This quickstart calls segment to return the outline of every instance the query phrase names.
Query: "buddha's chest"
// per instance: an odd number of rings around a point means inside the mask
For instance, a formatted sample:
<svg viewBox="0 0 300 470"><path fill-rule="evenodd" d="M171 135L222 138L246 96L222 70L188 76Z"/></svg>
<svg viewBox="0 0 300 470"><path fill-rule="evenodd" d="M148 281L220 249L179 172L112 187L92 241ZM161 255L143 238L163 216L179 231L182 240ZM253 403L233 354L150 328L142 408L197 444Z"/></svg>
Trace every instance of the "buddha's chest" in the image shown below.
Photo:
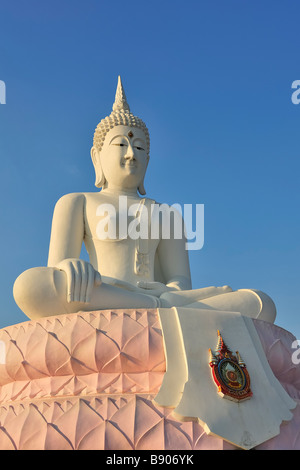
<svg viewBox="0 0 300 470"><path fill-rule="evenodd" d="M155 254L160 240L159 236L151 237L151 211L143 201L133 201L130 205L125 199L116 204L105 199L97 203L87 204L85 212L85 243L90 256L106 275L126 279L130 273L136 278L152 279L154 274L154 264ZM112 271L112 267L116 268L117 272Z"/></svg>
<svg viewBox="0 0 300 470"><path fill-rule="evenodd" d="M159 229L156 237L150 237L154 233L151 212L151 207L143 202L145 200L137 201L131 201L124 197L119 197L119 201L113 201L106 198L97 201L95 200L90 204L86 205L85 214L85 236L89 237L95 240L114 240L118 241L126 239L145 241L152 238L159 239Z"/></svg>

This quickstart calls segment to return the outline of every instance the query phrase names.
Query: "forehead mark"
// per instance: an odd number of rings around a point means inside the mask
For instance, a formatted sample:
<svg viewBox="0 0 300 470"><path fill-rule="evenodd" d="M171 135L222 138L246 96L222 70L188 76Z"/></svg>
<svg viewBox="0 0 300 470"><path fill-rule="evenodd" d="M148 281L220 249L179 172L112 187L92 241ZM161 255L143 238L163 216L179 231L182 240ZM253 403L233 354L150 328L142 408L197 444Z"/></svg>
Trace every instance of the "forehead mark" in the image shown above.
<svg viewBox="0 0 300 470"><path fill-rule="evenodd" d="M131 139L134 135L132 131L129 131L128 134L128 135Z"/></svg>

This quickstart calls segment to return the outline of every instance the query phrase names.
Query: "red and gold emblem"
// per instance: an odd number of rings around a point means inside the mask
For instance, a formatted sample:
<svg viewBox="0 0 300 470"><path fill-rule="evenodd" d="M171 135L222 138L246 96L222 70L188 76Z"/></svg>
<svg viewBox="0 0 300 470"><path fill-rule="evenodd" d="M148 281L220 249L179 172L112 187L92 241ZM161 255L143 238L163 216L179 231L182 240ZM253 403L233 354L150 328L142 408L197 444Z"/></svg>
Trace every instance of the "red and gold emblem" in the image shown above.
<svg viewBox="0 0 300 470"><path fill-rule="evenodd" d="M236 356L232 353L225 343L219 331L218 332L218 342L216 352L209 349L210 355L209 365L211 366L213 379L218 388L218 393L223 397L237 402L251 398L252 394L250 387L250 377L245 364L242 359L238 351L236 351Z"/></svg>

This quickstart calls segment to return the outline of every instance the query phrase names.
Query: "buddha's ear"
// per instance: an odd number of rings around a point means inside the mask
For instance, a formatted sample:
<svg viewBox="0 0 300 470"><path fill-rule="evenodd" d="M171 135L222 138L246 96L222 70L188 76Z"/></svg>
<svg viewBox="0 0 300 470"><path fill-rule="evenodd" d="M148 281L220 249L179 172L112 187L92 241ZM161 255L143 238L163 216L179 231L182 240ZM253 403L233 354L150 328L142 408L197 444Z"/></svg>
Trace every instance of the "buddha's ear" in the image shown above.
<svg viewBox="0 0 300 470"><path fill-rule="evenodd" d="M146 193L146 191L144 187L144 179L143 179L138 188L138 190L141 195L145 195Z"/></svg>
<svg viewBox="0 0 300 470"><path fill-rule="evenodd" d="M99 188L101 188L105 183L106 182L104 174L102 168L100 160L100 153L98 149L94 146L91 149L91 156L95 171L95 178L96 176L95 182L95 186Z"/></svg>
<svg viewBox="0 0 300 470"><path fill-rule="evenodd" d="M145 195L146 193L146 191L144 185L144 180L147 168L148 167L146 167L144 176L138 187L138 190L141 195ZM147 166L148 166L149 158L148 156Z"/></svg>

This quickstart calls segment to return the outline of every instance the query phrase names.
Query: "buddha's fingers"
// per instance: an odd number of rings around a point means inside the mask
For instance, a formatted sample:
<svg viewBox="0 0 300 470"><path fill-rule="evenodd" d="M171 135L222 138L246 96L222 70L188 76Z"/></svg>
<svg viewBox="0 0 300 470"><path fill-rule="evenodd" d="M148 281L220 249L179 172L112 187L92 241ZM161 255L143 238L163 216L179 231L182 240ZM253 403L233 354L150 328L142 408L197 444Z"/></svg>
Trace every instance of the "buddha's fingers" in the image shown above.
<svg viewBox="0 0 300 470"><path fill-rule="evenodd" d="M75 278L74 291L74 301L85 303L89 303L91 300L92 291L94 287L101 284L101 278L100 273L97 272L90 263L82 260L77 260L79 261L74 262Z"/></svg>
<svg viewBox="0 0 300 470"><path fill-rule="evenodd" d="M95 286L100 286L102 283L102 279L100 273L97 271L95 271L95 282L94 280Z"/></svg>
<svg viewBox="0 0 300 470"><path fill-rule="evenodd" d="M87 280L85 286L85 291L86 292L82 293L81 302L84 302L89 303L91 300L92 291L95 285L96 286L100 286L102 282L101 277L99 272L95 271L91 264L89 262L86 266L87 276Z"/></svg>
<svg viewBox="0 0 300 470"><path fill-rule="evenodd" d="M152 290L153 289L162 288L163 284L162 283L153 281L154 282L144 281L140 281L137 283L140 288Z"/></svg>
<svg viewBox="0 0 300 470"><path fill-rule="evenodd" d="M138 287L145 290L145 294L147 294L158 297L164 293L169 291L170 289L164 284L159 282L151 281L140 281L137 283Z"/></svg>
<svg viewBox="0 0 300 470"><path fill-rule="evenodd" d="M71 264L66 265L63 270L65 272L67 279L67 302L69 303L74 301L74 297L75 279L75 272L73 264L69 263Z"/></svg>
<svg viewBox="0 0 300 470"><path fill-rule="evenodd" d="M82 266L80 262L75 262L77 263L72 263L74 275L73 294L73 301L76 302L81 301L82 293L82 291L85 291L85 285L86 281L85 277L86 277L85 271Z"/></svg>
<svg viewBox="0 0 300 470"><path fill-rule="evenodd" d="M87 290L88 285L92 276L92 273L90 273L89 267L81 261L79 262L81 273L80 279L77 280L80 284L80 292L78 300L80 302L87 302L86 298Z"/></svg>
<svg viewBox="0 0 300 470"><path fill-rule="evenodd" d="M57 266L58 269L65 272L66 276L67 292L67 302L69 303L73 302L88 303L91 301L92 292L94 287L101 285L102 281L100 273L95 270L89 262L79 259L64 259Z"/></svg>

